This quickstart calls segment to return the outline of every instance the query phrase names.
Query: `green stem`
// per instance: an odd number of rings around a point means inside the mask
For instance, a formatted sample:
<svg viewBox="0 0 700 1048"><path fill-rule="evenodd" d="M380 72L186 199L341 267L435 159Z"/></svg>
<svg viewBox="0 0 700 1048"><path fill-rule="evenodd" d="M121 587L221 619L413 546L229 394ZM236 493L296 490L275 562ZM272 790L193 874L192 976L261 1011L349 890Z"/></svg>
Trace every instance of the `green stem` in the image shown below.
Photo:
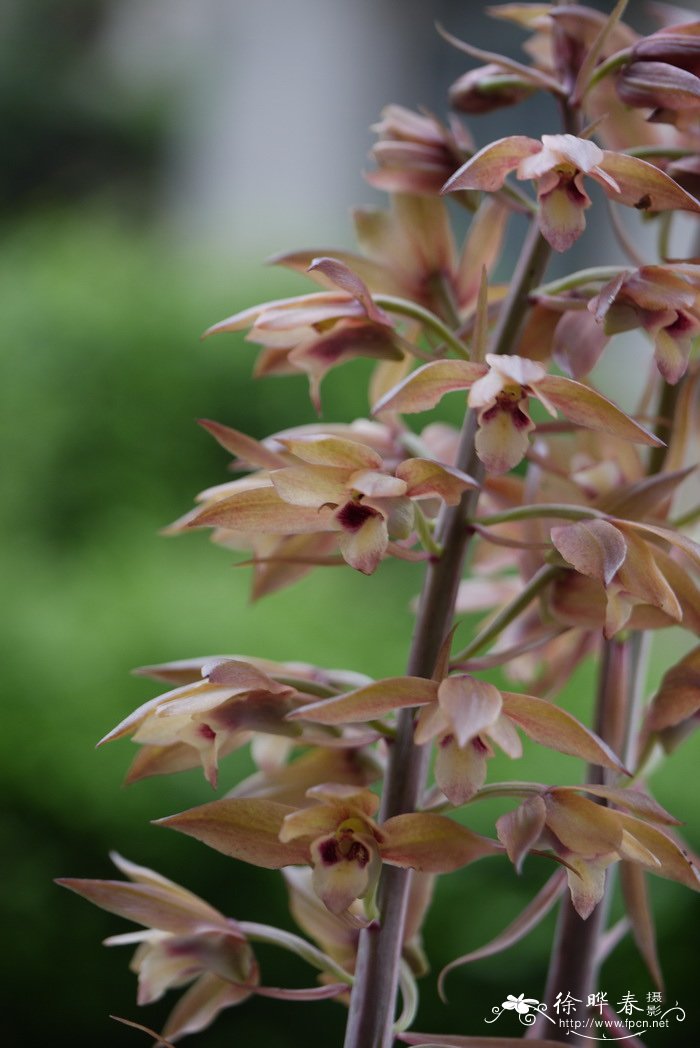
<svg viewBox="0 0 700 1048"><path fill-rule="evenodd" d="M376 304L387 311L410 318L419 322L432 331L462 359L469 360L470 356L467 347L459 340L442 320L429 310L409 300L394 296L382 294L375 294L373 298Z"/></svg>
<svg viewBox="0 0 700 1048"><path fill-rule="evenodd" d="M280 947L289 950L305 960L319 971L331 973L340 981L352 986L355 978L330 957L312 944L296 935L277 928L253 922L237 922L242 933L252 942L259 942Z"/></svg>
<svg viewBox="0 0 700 1048"><path fill-rule="evenodd" d="M606 283L626 270L624 266L609 266L607 267L592 267L581 270L567 276L540 286L532 291L532 297L547 296L553 296L567 290L591 283Z"/></svg>
<svg viewBox="0 0 700 1048"><path fill-rule="evenodd" d="M581 97L583 100L593 87L600 82L607 76L629 62L631 57L631 49L624 49L611 56L599 65L591 76Z"/></svg>
<svg viewBox="0 0 700 1048"><path fill-rule="evenodd" d="M355 984L351 997L344 1047L349 1048L390 1048L411 877L412 872L387 865L382 870L376 895L380 918L360 933ZM474 514L479 493L467 491L457 506L445 507L438 522L436 537L443 554L429 563L422 590L408 664L408 675L431 678L443 643L450 629L463 564L472 533L466 521ZM414 710L404 708L398 716L396 741L391 745L382 799L381 821L400 814L416 811L426 783L428 747L416 746L413 738ZM540 281L551 250L533 222L522 252L508 296L502 307L492 341L492 352L505 353L512 349L526 314L531 289ZM476 418L474 412L468 412L463 427L455 466L479 479L484 470L475 453Z"/></svg>
<svg viewBox="0 0 700 1048"><path fill-rule="evenodd" d="M696 155L696 150L684 148L679 148L661 145L648 145L626 150L627 155L637 158L644 159L648 159L660 157L672 160L677 159L682 159Z"/></svg>
<svg viewBox="0 0 700 1048"><path fill-rule="evenodd" d="M673 519L672 526L676 529L680 529L690 524L693 524L700 519L700 505L698 505L689 510L685 513Z"/></svg>
<svg viewBox="0 0 700 1048"><path fill-rule="evenodd" d="M663 264L667 259L671 257L670 244L673 215L673 211L668 211L660 214L658 218L659 226L658 231L657 252L660 260Z"/></svg>
<svg viewBox="0 0 700 1048"><path fill-rule="evenodd" d="M656 436L663 441L663 445L651 448L649 457L648 472L651 476L662 471L669 448L668 447L673 432L676 412L680 392L684 384L680 382L674 385L664 382L661 393L658 409L658 421L655 431Z"/></svg>
<svg viewBox="0 0 700 1048"><path fill-rule="evenodd" d="M531 519L550 518L557 518L575 520L598 518L604 519L606 515L592 508L587 508L564 504L555 504L543 503L526 506L519 506L514 509L474 519L474 523L480 526L489 526L501 523Z"/></svg>
<svg viewBox="0 0 700 1048"><path fill-rule="evenodd" d="M560 566L554 565L543 565L528 582L516 599L500 611L490 623L461 651L452 658L451 665L457 667L461 663L477 654L499 636L508 625L515 620L518 616L534 599L557 575L561 570Z"/></svg>
<svg viewBox="0 0 700 1048"><path fill-rule="evenodd" d="M419 537L421 544L426 551L435 556L440 556L442 551L440 545L436 542L430 526L423 512L418 504L414 503L415 514L414 519L415 527Z"/></svg>
<svg viewBox="0 0 700 1048"><path fill-rule="evenodd" d="M468 803L481 799L486 799L494 797L526 797L540 794L548 788L543 784L524 781L507 781L503 782L487 784L481 787Z"/></svg>

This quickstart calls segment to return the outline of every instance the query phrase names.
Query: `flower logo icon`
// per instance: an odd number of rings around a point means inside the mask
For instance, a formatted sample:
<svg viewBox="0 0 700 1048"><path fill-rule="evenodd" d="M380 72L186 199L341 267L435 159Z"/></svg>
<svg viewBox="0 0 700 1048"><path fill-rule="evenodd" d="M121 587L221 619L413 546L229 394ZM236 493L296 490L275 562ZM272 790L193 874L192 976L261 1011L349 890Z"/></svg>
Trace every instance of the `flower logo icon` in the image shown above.
<svg viewBox="0 0 700 1048"><path fill-rule="evenodd" d="M517 998L509 993L507 999L503 1002L501 1007L505 1010L513 1010L522 1015L528 1014L531 1008L537 1009L540 1002L537 999L527 998L521 993Z"/></svg>

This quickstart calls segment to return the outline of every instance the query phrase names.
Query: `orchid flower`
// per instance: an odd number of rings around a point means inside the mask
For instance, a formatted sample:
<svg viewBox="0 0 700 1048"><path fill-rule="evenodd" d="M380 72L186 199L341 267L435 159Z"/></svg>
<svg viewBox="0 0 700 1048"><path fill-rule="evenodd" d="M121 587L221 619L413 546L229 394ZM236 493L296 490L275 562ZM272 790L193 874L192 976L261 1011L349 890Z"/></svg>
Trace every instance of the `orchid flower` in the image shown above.
<svg viewBox="0 0 700 1048"><path fill-rule="evenodd" d="M539 204L539 223L542 234L555 251L567 251L585 229L584 212L592 203L584 187L584 175L597 181L611 200L642 210L659 211L668 209L700 212L700 204L660 169L636 157L604 150L591 141L568 134L542 135L541 141L522 136L510 136L486 146L465 163L445 184L443 192L465 189L492 191L500 189L509 173L514 170L519 180L535 180Z"/></svg>
<svg viewBox="0 0 700 1048"><path fill-rule="evenodd" d="M314 691L323 680L334 683L328 690L333 694L341 682L343 687L354 686L366 679L361 675L316 671L298 664L278 664L220 657L175 665L170 672L193 676L183 684L146 702L123 720L101 740L100 745L129 735L142 748L133 762L126 779L129 784L150 776L166 774L201 766L208 782L216 788L219 759L250 741L263 771L278 766L280 754L284 760L295 741L307 741L298 727L286 720L286 715L297 706L312 700ZM317 735L310 741L351 749L368 738L324 738ZM168 674L169 667L148 667L149 675ZM296 687L275 679L275 675L295 681ZM283 745L273 748L271 744L275 737ZM304 692L305 685L311 689L311 695Z"/></svg>
<svg viewBox="0 0 700 1048"><path fill-rule="evenodd" d="M201 509L189 516L187 527L213 526L245 533L295 535L334 532L344 561L363 573L371 575L390 548L390 541L408 539L413 528L414 510L413 501L439 499L450 505L457 504L464 490L479 487L474 479L454 468L429 459L419 458L404 459L391 473L375 449L361 443L320 433L309 436L281 436L277 439L290 455L284 466L212 491Z"/></svg>
<svg viewBox="0 0 700 1048"><path fill-rule="evenodd" d="M314 890L331 913L345 913L355 900L371 894L382 862L427 873L453 871L484 856L499 853L500 845L439 814L411 813L395 816L380 824L374 819L380 799L368 790L351 785L324 782L306 792L311 803L297 808L262 798L224 798L160 820L158 824L183 832L230 856L267 868L276 869L299 865L311 866Z"/></svg>
<svg viewBox="0 0 700 1048"><path fill-rule="evenodd" d="M191 984L166 1021L162 1036L171 1041L202 1030L211 1024L221 1010L242 1003L253 994L288 1000L315 1000L337 996L346 990L346 980L302 990L261 986L258 964L249 942L251 937L274 943L304 957L317 967L323 969L325 960L336 977L345 975L334 962L312 946L284 931L263 925L243 924L226 917L199 897L152 870L135 864L112 852L111 858L120 871L129 878L130 882L66 878L58 879L57 883L77 893L103 909L145 926L144 930L111 936L104 943L109 946L138 944L130 967L138 976L138 1005L145 1005L159 1000L167 990Z"/></svg>
<svg viewBox="0 0 700 1048"><path fill-rule="evenodd" d="M530 434L535 426L527 411L528 397L535 396L552 416L558 411L575 424L607 432L638 443L657 444L657 439L608 400L591 388L563 377L549 375L540 363L516 356L486 354L486 365L454 360L431 362L413 372L375 405L374 412L419 412L435 406L444 394L453 390L470 389L469 405L478 411L479 428L475 444L478 456L490 472L503 473L516 466L527 452Z"/></svg>
<svg viewBox="0 0 700 1048"><path fill-rule="evenodd" d="M622 773L625 768L609 747L567 712L539 698L499 690L492 685L467 675L448 676L441 682L405 677L377 681L347 694L313 703L289 715L292 720L306 720L329 726L360 723L379 718L407 706L420 707L414 731L415 741L422 746L437 738L438 744L435 773L439 787L454 805L460 805L472 798L486 779L486 758L493 755L487 740L495 741L510 758L521 757L522 748L516 728L542 744Z"/></svg>
<svg viewBox="0 0 700 1048"><path fill-rule="evenodd" d="M333 266L331 259L316 259L316 266L323 271L333 289L296 297L271 301L261 306L239 312L214 325L203 336L251 328L246 339L264 346L256 367L256 375L284 374L302 371L309 376L311 399L320 412L320 382L330 369L350 359L364 357L382 360L401 360L408 344L400 337L387 313L376 305L364 281L342 264Z"/></svg>
<svg viewBox="0 0 700 1048"><path fill-rule="evenodd" d="M677 821L648 795L636 790L594 785L553 787L531 795L514 811L500 817L496 823L498 835L517 869L531 847L549 847L565 861L573 906L582 918L587 918L604 894L606 867L622 859L640 865L649 871L680 882L696 891L700 890L700 871L681 846L661 826L677 825ZM602 798L615 808L595 802L595 798Z"/></svg>
<svg viewBox="0 0 700 1048"><path fill-rule="evenodd" d="M631 272L625 272L612 279L588 303L589 310L608 335L641 326L654 340L656 365L664 379L671 384L676 384L687 370L692 341L700 328L700 267L691 265L682 267L658 266L646 266Z"/></svg>

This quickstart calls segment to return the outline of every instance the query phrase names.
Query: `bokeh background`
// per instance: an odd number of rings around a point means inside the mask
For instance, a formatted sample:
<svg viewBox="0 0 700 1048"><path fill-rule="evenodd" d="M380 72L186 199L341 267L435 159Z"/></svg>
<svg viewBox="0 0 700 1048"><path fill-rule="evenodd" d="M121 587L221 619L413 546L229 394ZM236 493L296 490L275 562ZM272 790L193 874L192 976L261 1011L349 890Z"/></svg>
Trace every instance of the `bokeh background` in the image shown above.
<svg viewBox="0 0 700 1048"><path fill-rule="evenodd" d="M350 206L381 199L362 180L372 123L389 100L444 113L445 88L467 67L434 33L434 21L486 47L518 48L519 34L485 20L474 4L449 0L197 0L5 0L0 11L0 314L3 334L0 409L4 454L1 653L5 696L0 748L3 874L2 1043L125 1046L146 1039L107 1018L110 1012L158 1027L173 1000L138 1011L125 949L103 950L99 941L127 926L52 885L53 876L111 876L110 847L183 883L231 915L291 927L278 875L232 862L189 839L150 826L149 821L212 797L198 772L121 788L131 753L126 742L95 752L94 742L155 689L128 673L136 665L225 651L312 661L383 676L403 672L412 623L409 603L421 580L414 566L387 563L369 580L347 570L322 570L292 588L250 607L247 572L200 534L168 541L157 530L188 508L195 491L225 478L226 455L193 422L203 414L259 436L313 419L303 380L251 382L252 350L236 335L200 344L201 330L245 305L304 289L301 280L261 266L269 252L304 246L351 245ZM436 973L451 957L480 945L516 915L551 871L532 859L519 879L505 862L486 863L444 879L425 930ZM539 996L553 917L514 950L451 975L449 1005L440 1004L428 977L418 1028L484 1034L483 1017L509 993ZM269 1048L340 1044L344 1013L333 1003L299 1005L255 1000L225 1014L196 1041L205 1048L258 1042ZM681 887L657 880L654 895L669 995L691 1011L696 979L698 903ZM654 782L659 800L688 820L688 839L698 847L697 740L687 743ZM332 374L324 384L325 417L348 420L366 413L365 368L360 362ZM623 944L604 970L602 985L615 1000L628 989L642 996L652 986L631 944ZM527 106L474 129L480 143L506 133L544 130ZM268 984L299 984L309 977L273 950L259 951ZM527 774L569 781L579 770L564 758L528 759ZM568 701L585 718L590 705L594 669L585 666L573 680ZM239 778L245 763L233 756L222 767L222 793ZM681 641L671 636L653 662L650 686ZM498 809L482 806L472 824L487 832ZM605 235L591 228L581 252Z"/></svg>

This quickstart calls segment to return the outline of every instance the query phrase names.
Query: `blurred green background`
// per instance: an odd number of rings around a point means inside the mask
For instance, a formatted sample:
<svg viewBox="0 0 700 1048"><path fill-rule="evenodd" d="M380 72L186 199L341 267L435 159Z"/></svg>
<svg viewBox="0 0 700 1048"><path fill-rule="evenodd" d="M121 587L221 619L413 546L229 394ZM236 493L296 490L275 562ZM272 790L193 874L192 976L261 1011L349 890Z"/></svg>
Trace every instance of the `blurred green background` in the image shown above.
<svg viewBox="0 0 700 1048"><path fill-rule="evenodd" d="M102 950L99 941L127 926L52 885L54 876L110 877L110 847L179 881L234 917L290 926L279 875L234 863L190 840L148 825L149 821L212 797L199 772L121 787L131 754L128 742L94 751L95 741L158 687L128 674L134 666L190 656L230 652L348 667L378 676L403 672L412 624L408 603L421 582L416 566L388 562L369 580L346 569L321 570L292 588L250 607L247 572L200 533L176 540L160 537L157 530L188 508L195 491L226 478L226 456L194 422L202 414L259 436L314 418L302 379L251 382L252 350L236 335L201 344L198 335L209 324L246 305L301 289L301 281L257 266L264 251L227 252L187 238L164 204L171 162L173 109L162 81L138 94L100 65L101 34L118 4L69 2L8 4L3 14L0 144L3 156L0 265L0 315L3 329L0 416L5 454L2 530L4 718L0 741L4 878L2 925L3 1045L67 1042L77 1048L145 1043L142 1035L108 1020L109 1012L158 1027L175 997L138 1011L127 950ZM532 859L519 879L506 862L491 861L444 879L427 924L425 941L436 971L453 957L483 943L517 914L551 870ZM553 917L512 951L450 976L450 1004L442 1006L428 977L418 1028L483 1034L483 1017L509 993L537 996L542 990ZM194 1042L207 1048L258 1041L268 1048L340 1044L345 1013L334 1003L300 1005L254 1000L225 1014ZM653 882L668 995L688 1008L694 993L697 901L676 884ZM689 822L688 841L700 845L695 787L689 787L699 754L695 739L654 780L659 800ZM349 420L367 412L361 362L331 375L323 387L326 418ZM612 1001L629 989L641 996L652 986L632 946L625 943L606 966L602 982ZM259 950L267 984L302 985L314 977L273 950ZM516 776L571 781L580 770L566 758L527 759ZM590 705L594 670L584 666L573 681L569 702L584 718ZM221 793L239 778L245 759L231 756L222 767ZM489 833L499 807L475 810L472 825ZM514 775L505 761L494 764L493 777ZM322 239L309 214L307 241ZM456 6L436 4L427 19Z"/></svg>

